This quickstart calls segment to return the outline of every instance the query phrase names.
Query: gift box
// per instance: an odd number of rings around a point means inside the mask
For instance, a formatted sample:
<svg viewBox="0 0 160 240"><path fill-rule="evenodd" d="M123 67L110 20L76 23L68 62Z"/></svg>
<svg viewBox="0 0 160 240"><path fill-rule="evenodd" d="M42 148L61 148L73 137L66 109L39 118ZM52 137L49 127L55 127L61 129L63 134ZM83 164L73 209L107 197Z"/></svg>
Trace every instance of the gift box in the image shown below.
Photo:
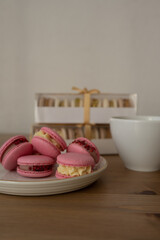
<svg viewBox="0 0 160 240"><path fill-rule="evenodd" d="M35 99L35 122L38 123L81 123L102 124L109 123L110 118L113 116L135 116L137 111L137 94L123 94L101 93L96 93L66 94L49 94L37 93Z"/></svg>
<svg viewBox="0 0 160 240"><path fill-rule="evenodd" d="M111 117L116 116L128 116L132 117L136 115L137 109L137 94L130 94L100 93L97 89L87 90L86 88L80 89L73 87L72 89L77 91L79 93L61 93L63 94L55 93L37 93L35 96L35 123L32 128L32 134L41 126L48 126L56 130L60 135L64 134L63 138L69 143L78 136L82 136L86 137L94 142L99 149L101 154L111 154L118 153L111 138L109 122Z"/></svg>

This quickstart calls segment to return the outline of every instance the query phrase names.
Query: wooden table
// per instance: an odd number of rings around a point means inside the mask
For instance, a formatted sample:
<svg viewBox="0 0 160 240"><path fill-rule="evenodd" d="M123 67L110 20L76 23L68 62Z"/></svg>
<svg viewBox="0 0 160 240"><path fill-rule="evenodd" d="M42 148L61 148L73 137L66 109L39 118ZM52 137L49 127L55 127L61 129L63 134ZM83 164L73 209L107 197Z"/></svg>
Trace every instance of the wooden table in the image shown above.
<svg viewBox="0 0 160 240"><path fill-rule="evenodd" d="M6 195L0 194L0 240L24 240L28 239L47 240L53 239L57 240L61 239L74 240L86 239L87 240L94 239L98 240L103 239L136 239L143 240L152 239L150 240L160 239L160 171L152 173L144 173L131 171L125 168L119 156L105 156L108 162L108 167L101 178L96 182L87 188L77 191L65 194L41 197L26 197Z"/></svg>

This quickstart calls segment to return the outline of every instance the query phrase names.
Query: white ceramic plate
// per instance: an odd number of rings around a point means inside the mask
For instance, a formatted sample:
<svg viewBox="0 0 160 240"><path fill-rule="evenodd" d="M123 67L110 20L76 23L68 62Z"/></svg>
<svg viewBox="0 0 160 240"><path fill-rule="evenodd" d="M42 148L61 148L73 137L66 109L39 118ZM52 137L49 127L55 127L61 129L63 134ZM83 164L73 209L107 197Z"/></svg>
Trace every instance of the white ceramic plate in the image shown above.
<svg viewBox="0 0 160 240"><path fill-rule="evenodd" d="M58 180L54 175L56 168L54 169L54 173L50 177L38 179L28 178L23 177L19 175L14 171L10 172L6 170L0 165L0 193L8 194L12 195L33 196L50 195L64 193L73 191L84 188L85 187L91 184L97 180L102 174L107 167L107 161L102 157L100 157L100 161L99 162L92 173L78 177L77 177L66 179Z"/></svg>

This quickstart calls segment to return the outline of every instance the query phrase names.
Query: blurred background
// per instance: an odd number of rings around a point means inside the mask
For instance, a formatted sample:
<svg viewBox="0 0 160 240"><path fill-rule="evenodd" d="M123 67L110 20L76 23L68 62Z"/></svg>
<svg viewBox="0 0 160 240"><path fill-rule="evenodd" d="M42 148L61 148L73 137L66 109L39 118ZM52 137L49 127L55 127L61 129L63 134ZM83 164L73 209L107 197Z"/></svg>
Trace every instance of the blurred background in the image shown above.
<svg viewBox="0 0 160 240"><path fill-rule="evenodd" d="M88 89L97 88L102 92L117 93L138 93L138 114L149 115L160 115L160 13L160 0L43 0L0 0L0 133L28 133L34 121L34 99L35 93L41 92L52 93L72 92L72 86L76 86L82 88L87 87Z"/></svg>

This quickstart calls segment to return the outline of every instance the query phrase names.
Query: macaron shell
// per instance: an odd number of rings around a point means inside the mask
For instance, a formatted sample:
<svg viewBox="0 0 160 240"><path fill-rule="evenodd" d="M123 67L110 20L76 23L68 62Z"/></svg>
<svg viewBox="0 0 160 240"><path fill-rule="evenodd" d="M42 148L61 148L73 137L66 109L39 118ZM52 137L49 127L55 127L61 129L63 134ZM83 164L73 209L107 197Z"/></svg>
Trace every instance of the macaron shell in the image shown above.
<svg viewBox="0 0 160 240"><path fill-rule="evenodd" d="M8 148L12 144L17 140L22 139L27 142L28 142L28 141L25 136L21 135L16 135L18 136L14 136L9 139L1 146L0 151L0 161L2 161L2 157L5 152Z"/></svg>
<svg viewBox="0 0 160 240"><path fill-rule="evenodd" d="M34 151L36 151L41 154L44 155L54 158L56 158L60 153L60 152L52 143L47 140L42 138L42 137L35 136L31 139L33 140L31 141L33 145L34 149Z"/></svg>
<svg viewBox="0 0 160 240"><path fill-rule="evenodd" d="M75 153L86 154L90 156L90 153L84 148L80 145L79 145L76 143L72 143L68 146L67 151L69 153L73 153L71 152Z"/></svg>
<svg viewBox="0 0 160 240"><path fill-rule="evenodd" d="M62 154L57 157L57 163L60 164L68 166L75 166L79 167L84 166L92 166L92 168L95 164L94 159L89 155L91 154L86 155L88 154L69 152L71 153L66 153Z"/></svg>
<svg viewBox="0 0 160 240"><path fill-rule="evenodd" d="M18 158L17 163L19 165L40 165L38 166L43 165L53 165L56 161L56 159L50 158L52 157L41 155L26 155L28 156L23 156Z"/></svg>
<svg viewBox="0 0 160 240"><path fill-rule="evenodd" d="M38 172L34 171L36 172L32 171L27 171L21 170L18 166L17 168L17 173L21 175L21 176L33 178L37 178L46 177L52 174L53 172L53 170L47 171Z"/></svg>
<svg viewBox="0 0 160 240"><path fill-rule="evenodd" d="M70 176L64 175L60 173L57 171L56 170L56 175L55 173L56 178L60 179L73 178L75 176Z"/></svg>
<svg viewBox="0 0 160 240"><path fill-rule="evenodd" d="M4 168L11 171L12 170L16 169L17 165L17 159L22 156L27 155L28 155L32 154L33 150L33 147L31 143L27 142L20 144L11 149L6 155L3 159L2 164Z"/></svg>
<svg viewBox="0 0 160 240"><path fill-rule="evenodd" d="M81 146L75 143L71 143L68 147L67 151L69 152L73 152L76 151L74 152L80 151L82 153L86 153L87 151L87 153L89 152L82 147ZM90 146L95 148L95 153L96 151L97 158L95 159L96 163L98 163L100 158L100 155L98 150L94 143L92 142L88 139L83 137L80 137L75 140L85 141L89 146L90 144ZM79 146L79 148L77 148L74 146L77 145L77 147Z"/></svg>
<svg viewBox="0 0 160 240"><path fill-rule="evenodd" d="M97 155L97 163L99 161L100 155L98 150L95 144L88 139L87 138L79 137L81 138L77 138L77 140L82 140L83 142L83 140L87 142L91 147L94 147Z"/></svg>
<svg viewBox="0 0 160 240"><path fill-rule="evenodd" d="M42 127L41 130L47 133L60 144L64 151L67 147L66 142L64 140L58 133L47 127Z"/></svg>

